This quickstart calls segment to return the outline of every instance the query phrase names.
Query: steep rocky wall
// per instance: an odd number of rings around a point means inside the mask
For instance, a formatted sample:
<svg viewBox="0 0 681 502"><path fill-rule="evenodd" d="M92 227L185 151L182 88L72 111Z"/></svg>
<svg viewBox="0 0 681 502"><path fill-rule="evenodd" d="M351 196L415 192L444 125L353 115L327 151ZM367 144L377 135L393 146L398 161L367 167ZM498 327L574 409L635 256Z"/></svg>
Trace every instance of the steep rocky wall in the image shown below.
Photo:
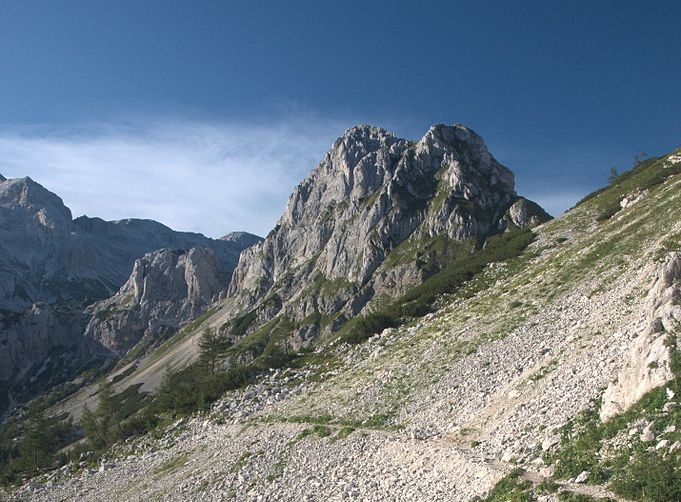
<svg viewBox="0 0 681 502"><path fill-rule="evenodd" d="M227 287L230 273L224 268L213 251L203 248L194 248L186 251L165 249L149 253L136 261L129 279L114 296L96 304L90 309L91 318L85 331L86 336L95 340L114 353L122 354L146 336L151 341L173 332L180 325L198 316L216 299L218 294Z"/></svg>
<svg viewBox="0 0 681 502"><path fill-rule="evenodd" d="M259 320L266 321L278 314L298 320L317 315L356 315L376 295L394 295L423 280L427 274L414 259L399 266L387 258L402 245L416 250L435 237L454 243L480 239L492 232L503 230L510 221L520 227L534 226L551 218L537 205L518 198L514 190L514 175L490 154L480 136L464 126L434 125L417 143L397 138L386 130L368 126L353 127L335 142L323 160L293 192L282 217L266 240L243 253L227 296L243 309L260 306L264 300L276 298L279 308L260 314Z"/></svg>
<svg viewBox="0 0 681 502"><path fill-rule="evenodd" d="M181 314L168 316L172 322L195 315L204 308L205 296L212 296L216 290L226 288L231 273L242 250L261 239L245 232L230 234L217 241L200 234L177 232L155 221L130 219L110 222L84 216L74 219L60 197L29 178L9 179L0 176L0 363L0 389L12 389L17 383L23 388L44 386L35 372L45 373L43 365L52 355L66 351L74 356L73 360L84 361L107 352L107 348L95 342L98 338L83 338L83 331L89 320L83 312L87 305L111 296L125 283L136 259L151 251L162 248L187 249L198 247L211 249L219 265L209 287L206 280L192 283L190 297L201 298L201 302L180 306ZM153 314L147 311L142 322L151 323ZM197 268L192 273L205 277L208 272ZM70 363L63 359L64 370L68 370ZM128 342L121 342L110 347L123 347ZM76 371L81 366L78 362L71 370ZM166 325L166 320L160 319L158 325ZM211 292L203 293L203 287L208 287ZM4 409L4 404L0 403L0 414Z"/></svg>

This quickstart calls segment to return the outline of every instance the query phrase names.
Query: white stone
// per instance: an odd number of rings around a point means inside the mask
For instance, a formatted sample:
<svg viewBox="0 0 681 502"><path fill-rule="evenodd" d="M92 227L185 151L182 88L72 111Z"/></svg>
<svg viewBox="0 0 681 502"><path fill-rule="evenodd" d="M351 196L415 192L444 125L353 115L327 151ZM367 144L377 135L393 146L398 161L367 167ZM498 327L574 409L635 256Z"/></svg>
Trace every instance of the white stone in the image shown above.
<svg viewBox="0 0 681 502"><path fill-rule="evenodd" d="M587 482L589 477L589 472L587 471L583 471L575 478L574 482L576 483L583 484Z"/></svg>
<svg viewBox="0 0 681 502"><path fill-rule="evenodd" d="M655 437L654 433L650 430L646 429L641 435L640 437L640 441L644 442L648 442L652 441L656 438Z"/></svg>
<svg viewBox="0 0 681 502"><path fill-rule="evenodd" d="M547 451L560 443L560 436L556 435L552 435L543 441L541 446L543 451Z"/></svg>

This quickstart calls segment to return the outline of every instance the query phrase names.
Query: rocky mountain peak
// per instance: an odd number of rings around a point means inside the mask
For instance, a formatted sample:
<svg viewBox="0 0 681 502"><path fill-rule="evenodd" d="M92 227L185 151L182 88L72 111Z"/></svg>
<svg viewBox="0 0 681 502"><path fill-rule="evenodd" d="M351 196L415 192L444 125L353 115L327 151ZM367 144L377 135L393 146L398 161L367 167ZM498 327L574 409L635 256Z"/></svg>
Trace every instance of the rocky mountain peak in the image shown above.
<svg viewBox="0 0 681 502"><path fill-rule="evenodd" d="M0 185L0 208L11 210L17 210L15 217L27 216L37 221L42 227L57 230L67 231L71 224L72 218L71 211L64 204L61 198L28 177L12 179L4 179Z"/></svg>
<svg viewBox="0 0 681 502"><path fill-rule="evenodd" d="M504 191L510 193L514 191L514 176L512 172L494 159L482 138L472 130L460 124L450 126L438 124L431 127L416 145L416 157L423 162L433 163L433 160L441 159L441 167L453 166L454 175L471 177L480 176L485 177L487 182L497 190ZM460 172L465 165L467 172Z"/></svg>
<svg viewBox="0 0 681 502"><path fill-rule="evenodd" d="M0 182L5 181L7 180L1 173L0 176Z"/></svg>
<svg viewBox="0 0 681 502"><path fill-rule="evenodd" d="M243 249L254 245L263 240L262 238L256 235L246 232L240 231L236 231L225 235L218 240L234 243L238 245Z"/></svg>
<svg viewBox="0 0 681 502"><path fill-rule="evenodd" d="M424 273L414 262L396 267L397 259L386 260L397 247L405 246L418 249L434 236L457 244L469 239L480 239L507 226L505 214L517 199L512 172L494 159L480 136L465 126L433 125L417 143L399 138L384 129L363 125L352 127L336 140L321 162L293 192L282 217L265 241L244 253L235 271L228 296L238 303L252 304L275 295L282 301L282 310L290 318L301 319L314 314L334 315L346 308L348 315L356 315L374 296L395 294L424 279ZM517 209L519 226L535 225L549 218L525 207ZM333 283L319 292L311 284Z"/></svg>
<svg viewBox="0 0 681 502"><path fill-rule="evenodd" d="M177 232L160 223L150 220L127 219L113 222L82 216L74 220L61 198L27 177L18 179L0 179L0 348L0 363L6 370L0 372L0 416L11 402L22 400L47 385L47 381L56 382L97 358L110 355L102 346L82 334L92 315L83 310L95 302L109 297L125 284L137 259L154 250L165 249L191 250L172 258L162 253L149 261L149 270L159 270L158 274L142 274L141 284L147 285L137 299L131 295L129 303L113 301L114 310L97 314L103 318L114 317L130 320L121 322L125 339L111 341L111 347L123 347L139 338L148 325L132 329L133 321L153 324L151 331L173 330L177 323L201 313L220 291L225 289L242 250L259 238L245 234L224 240L211 239L197 233ZM52 379L37 378L54 351L67 351ZM8 388L22 388L21 392L5 393ZM140 312L127 312L127 307ZM161 289L155 292L154 283Z"/></svg>
<svg viewBox="0 0 681 502"><path fill-rule="evenodd" d="M361 157L368 153L390 145L398 141L393 133L381 128L368 125L358 125L348 129L344 134L335 141L329 153L332 156L343 157L351 168Z"/></svg>

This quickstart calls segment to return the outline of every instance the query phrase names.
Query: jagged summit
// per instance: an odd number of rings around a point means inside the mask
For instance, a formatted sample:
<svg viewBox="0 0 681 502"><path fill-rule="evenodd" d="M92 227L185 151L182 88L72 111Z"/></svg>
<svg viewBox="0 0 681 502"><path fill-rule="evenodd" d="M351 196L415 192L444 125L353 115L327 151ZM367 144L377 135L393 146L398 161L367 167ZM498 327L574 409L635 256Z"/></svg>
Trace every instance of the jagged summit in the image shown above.
<svg viewBox="0 0 681 502"><path fill-rule="evenodd" d="M17 209L16 215L22 214L36 220L44 227L48 227L52 230L64 232L71 222L72 216L70 209L65 206L62 199L29 177L5 179L0 187L0 207L9 210Z"/></svg>
<svg viewBox="0 0 681 502"><path fill-rule="evenodd" d="M1 173L0 176L0 182L5 181L7 180Z"/></svg>
<svg viewBox="0 0 681 502"><path fill-rule="evenodd" d="M422 281L440 265L430 263L426 266L399 259L399 253L416 251L435 238L456 246L468 240L478 240L506 228L509 222L522 227L547 221L548 215L537 206L523 205L522 218L504 218L517 199L512 172L494 159L478 134L462 125L433 125L417 143L398 137L382 128L363 125L351 128L338 138L320 163L292 192L284 213L273 230L264 241L244 253L235 271L228 295L232 302L247 308L275 295L282 302L277 313L270 306L264 320L278 315L297 320L320 315L356 315L374 299L397 294ZM322 288L310 286L327 283L335 286Z"/></svg>

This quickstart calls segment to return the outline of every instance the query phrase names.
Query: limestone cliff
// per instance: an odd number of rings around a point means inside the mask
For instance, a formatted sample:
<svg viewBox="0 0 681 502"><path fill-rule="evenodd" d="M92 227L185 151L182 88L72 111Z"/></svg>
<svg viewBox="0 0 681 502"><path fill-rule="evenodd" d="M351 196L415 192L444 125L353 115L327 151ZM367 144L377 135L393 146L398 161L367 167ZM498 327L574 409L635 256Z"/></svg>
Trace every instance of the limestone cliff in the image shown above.
<svg viewBox="0 0 681 502"><path fill-rule="evenodd" d="M217 298L218 293L227 287L230 273L220 262L214 252L205 248L194 248L187 251L164 249L149 253L136 261L129 279L114 296L96 304L90 309L92 316L86 329L86 336L96 340L110 351L121 354L145 337L151 343L176 330L178 326L199 315Z"/></svg>
<svg viewBox="0 0 681 502"><path fill-rule="evenodd" d="M82 310L88 305L111 296L125 283L136 260L148 252L162 248L189 249L198 247L211 249L216 275L211 281L219 281L224 290L241 251L259 238L248 234L235 232L218 241L195 233L177 232L155 221L131 219L111 222L84 216L74 219L62 199L30 178L8 179L0 176L0 363L0 413L4 407L4 395L9 403L20 395L30 396L29 387L60 381L57 377L69 369L76 371L83 366L78 363L108 352L106 348L92 342L98 338L83 338L83 331L89 319ZM44 363L57 357L67 357L49 379ZM183 307L181 317L195 315L201 308L198 303L191 307Z"/></svg>
<svg viewBox="0 0 681 502"><path fill-rule="evenodd" d="M278 315L297 320L324 317L352 316L363 310L372 299L395 295L438 270L438 259L416 260L414 256L436 242L451 255L466 242L473 247L491 233L503 231L509 223L523 227L536 225L551 218L540 208L515 194L513 173L494 159L479 135L464 126L433 125L416 143L401 139L380 127L354 126L335 142L322 161L292 193L284 213L265 241L249 249L242 255L229 288L228 299L242 309L256 307L249 317L264 322ZM318 332L320 325L299 329L301 340Z"/></svg>

